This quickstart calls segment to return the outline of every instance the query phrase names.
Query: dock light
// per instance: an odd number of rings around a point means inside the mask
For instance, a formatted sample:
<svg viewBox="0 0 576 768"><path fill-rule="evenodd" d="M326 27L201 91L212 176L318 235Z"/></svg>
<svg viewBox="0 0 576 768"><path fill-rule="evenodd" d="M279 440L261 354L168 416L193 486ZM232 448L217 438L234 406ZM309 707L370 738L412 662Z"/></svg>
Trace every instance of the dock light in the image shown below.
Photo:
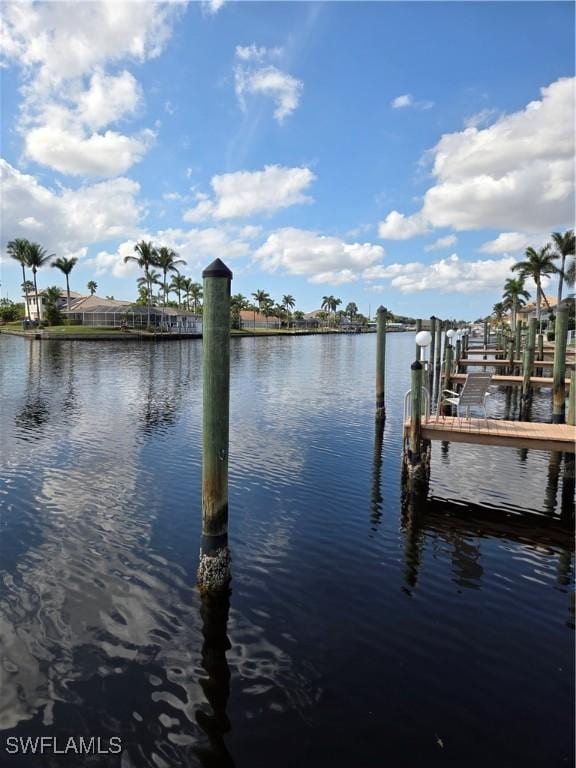
<svg viewBox="0 0 576 768"><path fill-rule="evenodd" d="M428 331L421 331L416 334L415 341L418 346L423 348L427 347L431 344L432 338L432 334Z"/></svg>
<svg viewBox="0 0 576 768"><path fill-rule="evenodd" d="M446 334L449 340L452 341L456 334L456 333L453 329L449 329Z"/></svg>

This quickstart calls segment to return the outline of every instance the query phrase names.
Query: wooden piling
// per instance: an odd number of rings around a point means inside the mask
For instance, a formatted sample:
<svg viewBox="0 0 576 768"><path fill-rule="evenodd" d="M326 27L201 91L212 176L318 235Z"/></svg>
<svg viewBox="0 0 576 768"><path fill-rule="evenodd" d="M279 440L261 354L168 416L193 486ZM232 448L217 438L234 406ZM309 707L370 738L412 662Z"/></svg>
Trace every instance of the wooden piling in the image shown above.
<svg viewBox="0 0 576 768"><path fill-rule="evenodd" d="M521 360L521 351L522 329L522 323L521 319L516 321L515 338L515 343L514 341L516 359ZM520 376L518 368L518 374Z"/></svg>
<svg viewBox="0 0 576 768"><path fill-rule="evenodd" d="M447 337L446 341L445 354L445 365L444 384L444 388L448 388L449 384L449 380L451 376L452 372L453 362L453 346L449 343L449 339Z"/></svg>
<svg viewBox="0 0 576 768"><path fill-rule="evenodd" d="M529 319L527 336L523 359L523 371L522 398L523 403L530 399L531 395L531 385L530 378L532 373L535 349L536 329L537 319L534 317Z"/></svg>
<svg viewBox="0 0 576 768"><path fill-rule="evenodd" d="M376 358L376 418L385 418L385 360L386 338L386 309L381 305L377 311L377 337L376 341L377 345Z"/></svg>
<svg viewBox="0 0 576 768"><path fill-rule="evenodd" d="M552 423L564 423L565 419L565 379L566 357L568 326L568 309L565 304L559 304L556 309L555 332L554 362L553 373L553 406Z"/></svg>
<svg viewBox="0 0 576 768"><path fill-rule="evenodd" d="M455 348L455 369L458 374L459 371L459 367L461 356L461 340L457 338Z"/></svg>
<svg viewBox="0 0 576 768"><path fill-rule="evenodd" d="M404 452L404 463L409 481L419 483L427 480L429 473L430 445L428 441L423 439L421 419L423 407L423 396L424 370L421 362L417 359L411 366L411 390L410 394L411 408L410 423L407 442Z"/></svg>
<svg viewBox="0 0 576 768"><path fill-rule="evenodd" d="M229 424L230 356L230 298L232 273L220 259L216 259L203 272L204 294L203 321L203 455L202 478L202 539L198 579L199 588L208 592L214 592L226 589L230 578L229 564L230 560L227 531L228 525L228 470Z"/></svg>
<svg viewBox="0 0 576 768"><path fill-rule="evenodd" d="M508 355L509 365L508 370L510 375L513 375L514 371L515 347L515 340L514 336L510 335L508 342Z"/></svg>
<svg viewBox="0 0 576 768"><path fill-rule="evenodd" d="M437 321L435 316L430 316L430 327L431 339L429 355L429 372L433 375L435 355L436 335L436 325Z"/></svg>
<svg viewBox="0 0 576 768"><path fill-rule="evenodd" d="M416 346L416 360L420 360L422 356L423 352L422 348L417 345ZM422 320L420 319L416 319L416 334L418 334L422 329Z"/></svg>
<svg viewBox="0 0 576 768"><path fill-rule="evenodd" d="M435 365L436 369L440 369L441 363L442 332L443 326L443 322L437 318L436 335L435 360Z"/></svg>

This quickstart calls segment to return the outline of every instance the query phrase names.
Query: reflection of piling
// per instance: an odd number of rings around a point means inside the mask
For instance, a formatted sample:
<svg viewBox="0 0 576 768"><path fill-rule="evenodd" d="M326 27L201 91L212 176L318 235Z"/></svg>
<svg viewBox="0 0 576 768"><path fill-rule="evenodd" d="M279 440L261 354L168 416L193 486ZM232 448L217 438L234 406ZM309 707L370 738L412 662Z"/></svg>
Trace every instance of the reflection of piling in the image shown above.
<svg viewBox="0 0 576 768"><path fill-rule="evenodd" d="M561 499L561 514L564 519L573 519L575 512L574 497L576 488L575 473L575 462L576 458L574 453L564 453L564 462L563 481Z"/></svg>
<svg viewBox="0 0 576 768"><path fill-rule="evenodd" d="M372 482L371 513L371 518L374 528L380 523L382 512L381 478L384 425L384 419L377 419L375 423L374 448L373 455Z"/></svg>
<svg viewBox="0 0 576 768"><path fill-rule="evenodd" d="M376 417L382 420L385 416L385 361L386 339L386 318L387 310L381 305L377 311L377 332L376 373Z"/></svg>
<svg viewBox="0 0 576 768"><path fill-rule="evenodd" d="M556 509L560 470L562 459L562 452L556 451L550 451L549 456L547 479L545 491L544 506L548 514L552 516Z"/></svg>
<svg viewBox="0 0 576 768"><path fill-rule="evenodd" d="M224 742L224 736L232 729L226 712L230 691L230 673L225 654L231 648L227 633L227 625L229 609L229 591L225 590L216 594L202 593L200 612L202 620L202 633L204 639L201 652L202 666L208 675L199 680L213 714L207 714L201 710L196 711L196 721L209 738L210 749L198 747L195 750L203 766L219 766L219 768L231 768L234 764Z"/></svg>
<svg viewBox="0 0 576 768"><path fill-rule="evenodd" d="M557 311L555 325L555 340L553 374L553 409L552 422L557 424L565 422L565 379L568 322L568 311L566 306L561 304L557 307Z"/></svg>
<svg viewBox="0 0 576 768"><path fill-rule="evenodd" d="M532 388L530 380L533 370L535 347L536 327L537 319L534 317L529 319L527 336L523 359L523 373L522 396L522 403L525 404L531 397Z"/></svg>
<svg viewBox="0 0 576 768"><path fill-rule="evenodd" d="M206 591L226 590L229 579L229 556L227 532L228 520L228 463L229 429L230 341L230 289L232 272L217 258L203 271L204 285L203 333L203 465L202 488L202 543L198 579L199 586Z"/></svg>
<svg viewBox="0 0 576 768"><path fill-rule="evenodd" d="M409 483L419 485L427 482L429 474L430 452L430 442L422 438L422 429L421 418L423 407L423 396L424 370L421 362L417 360L411 365L411 385L410 398L411 404L408 437L405 441L404 454L404 466Z"/></svg>

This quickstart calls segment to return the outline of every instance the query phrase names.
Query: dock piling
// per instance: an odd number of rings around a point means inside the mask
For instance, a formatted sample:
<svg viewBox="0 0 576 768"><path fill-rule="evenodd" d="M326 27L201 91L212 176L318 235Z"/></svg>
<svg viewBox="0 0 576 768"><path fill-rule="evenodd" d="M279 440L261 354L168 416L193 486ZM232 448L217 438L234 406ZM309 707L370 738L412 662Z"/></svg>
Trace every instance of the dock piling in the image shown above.
<svg viewBox="0 0 576 768"><path fill-rule="evenodd" d="M442 320L437 319L436 332L435 360L435 368L439 370L441 366L441 354L443 322Z"/></svg>
<svg viewBox="0 0 576 768"><path fill-rule="evenodd" d="M428 481L430 457L430 446L429 441L423 439L421 420L423 405L424 368L420 361L416 360L411 366L411 383L410 400L411 404L410 421L407 443L404 450L404 463L409 483L419 485Z"/></svg>
<svg viewBox="0 0 576 768"><path fill-rule="evenodd" d="M203 454L202 477L202 539L198 577L198 584L201 590L216 592L226 589L230 578L228 539L228 466L229 430L230 354L230 298L232 273L220 259L216 259L203 271L204 293L203 324Z"/></svg>
<svg viewBox="0 0 576 768"><path fill-rule="evenodd" d="M568 323L568 310L566 305L560 304L557 308L555 326L555 340L554 355L553 378L553 406L552 423L564 423L565 419L565 377ZM540 359L544 359L542 354Z"/></svg>
<svg viewBox="0 0 576 768"><path fill-rule="evenodd" d="M430 321L430 328L431 338L429 356L429 372L433 377L434 369L435 352L436 340L436 328L437 320L435 316L431 316Z"/></svg>
<svg viewBox="0 0 576 768"><path fill-rule="evenodd" d="M521 351L522 329L522 323L521 319L516 321L515 336L515 352L517 359L521 359ZM518 374L519 376L519 369Z"/></svg>
<svg viewBox="0 0 576 768"><path fill-rule="evenodd" d="M524 405L530 399L532 390L530 378L531 378L534 360L536 333L537 318L533 317L529 319L527 336L523 359L523 377L521 403Z"/></svg>
<svg viewBox="0 0 576 768"><path fill-rule="evenodd" d="M570 380L568 404L567 418L566 420L568 425L572 426L576 426L576 367L573 365L570 372Z"/></svg>
<svg viewBox="0 0 576 768"><path fill-rule="evenodd" d="M377 337L376 341L377 345L376 360L376 418L381 419L385 418L385 361L386 339L386 318L387 310L381 305L377 311Z"/></svg>
<svg viewBox="0 0 576 768"><path fill-rule="evenodd" d="M420 360L423 353L423 352L422 348L417 345L416 346L416 360ZM422 320L420 319L416 319L416 334L418 334L422 329Z"/></svg>

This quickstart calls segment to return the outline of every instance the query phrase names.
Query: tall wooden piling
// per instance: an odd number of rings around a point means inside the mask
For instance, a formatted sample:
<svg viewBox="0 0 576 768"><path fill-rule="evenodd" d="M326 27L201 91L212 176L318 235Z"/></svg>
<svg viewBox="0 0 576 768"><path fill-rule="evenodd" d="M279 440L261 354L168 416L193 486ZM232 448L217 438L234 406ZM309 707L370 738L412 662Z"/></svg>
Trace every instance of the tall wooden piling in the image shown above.
<svg viewBox="0 0 576 768"><path fill-rule="evenodd" d="M382 305L377 309L377 331L376 372L376 418L381 419L385 417L385 361L386 339L386 317L387 311Z"/></svg>
<svg viewBox="0 0 576 768"><path fill-rule="evenodd" d="M230 298L232 273L220 259L216 259L203 272L204 294L203 321L203 455L202 478L202 539L198 579L199 588L209 592L214 592L226 589L230 578L229 565L230 560L227 531L228 525L228 465L229 431L230 349Z"/></svg>
<svg viewBox="0 0 576 768"><path fill-rule="evenodd" d="M516 359L521 360L521 352L522 330L522 321L517 319L516 323L515 336L515 340L514 342Z"/></svg>
<svg viewBox="0 0 576 768"><path fill-rule="evenodd" d="M555 341L553 375L553 407L552 422L557 424L565 422L565 380L566 358L568 326L568 310L565 304L560 304L557 308L555 324Z"/></svg>
<svg viewBox="0 0 576 768"><path fill-rule="evenodd" d="M524 403L530 399L532 389L530 379L532 375L535 349L536 329L537 319L534 317L529 319L527 336L523 359L523 370L522 401Z"/></svg>
<svg viewBox="0 0 576 768"><path fill-rule="evenodd" d="M508 339L508 357L509 363L508 372L511 376L514 372L515 339L513 335L510 335Z"/></svg>
<svg viewBox="0 0 576 768"><path fill-rule="evenodd" d="M404 452L404 464L409 482L420 483L427 480L429 473L430 450L429 441L424 440L422 436L422 423L424 371L421 361L417 360L411 366L411 390L410 394L411 408L410 420L407 439Z"/></svg>
<svg viewBox="0 0 576 768"><path fill-rule="evenodd" d="M440 369L441 363L442 332L443 326L443 321L438 319L437 318L436 333L435 360L435 365L436 369Z"/></svg>
<svg viewBox="0 0 576 768"><path fill-rule="evenodd" d="M435 316L431 316L430 321L430 327L431 339L429 355L429 372L433 377L434 367L435 354L436 338L436 326L437 320Z"/></svg>
<svg viewBox="0 0 576 768"><path fill-rule="evenodd" d="M568 403L568 408L566 420L567 424L572 426L576 426L576 366L572 365L570 373L570 379Z"/></svg>
<svg viewBox="0 0 576 768"><path fill-rule="evenodd" d="M422 356L423 353L422 348L417 345L416 346L416 360L420 360ZM422 329L422 320L420 319L416 319L416 334L418 334Z"/></svg>
<svg viewBox="0 0 576 768"><path fill-rule="evenodd" d="M459 372L459 368L461 356L461 340L457 337L455 348L455 369L457 373Z"/></svg>
<svg viewBox="0 0 576 768"><path fill-rule="evenodd" d="M489 336L488 323L486 320L484 323L484 349L488 349Z"/></svg>
<svg viewBox="0 0 576 768"><path fill-rule="evenodd" d="M452 373L453 361L453 348L451 344L449 339L447 337L446 341L445 354L445 363L444 384L444 388L447 388L449 385L449 381Z"/></svg>

